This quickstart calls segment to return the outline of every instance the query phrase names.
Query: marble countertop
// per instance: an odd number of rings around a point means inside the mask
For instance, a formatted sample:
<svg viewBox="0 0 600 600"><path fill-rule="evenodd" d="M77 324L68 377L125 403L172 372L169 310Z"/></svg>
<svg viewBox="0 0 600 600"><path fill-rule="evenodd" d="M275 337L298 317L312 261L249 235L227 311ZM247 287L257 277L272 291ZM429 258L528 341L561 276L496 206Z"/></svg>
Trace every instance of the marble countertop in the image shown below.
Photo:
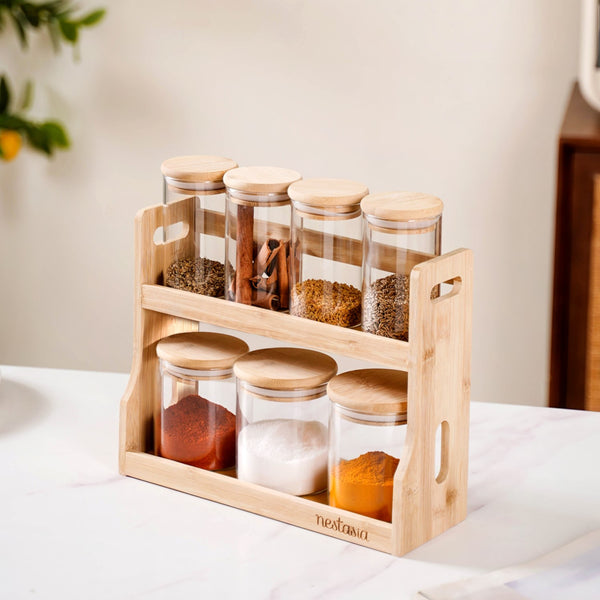
<svg viewBox="0 0 600 600"><path fill-rule="evenodd" d="M0 384L0 471L2 478L0 497L0 598L34 598L200 598L296 599L381 598L411 599L418 590L536 558L600 526L600 414L531 407L472 403L468 518L464 522L400 559L396 557L117 474L118 406L129 376L125 374L71 371L2 366Z"/></svg>

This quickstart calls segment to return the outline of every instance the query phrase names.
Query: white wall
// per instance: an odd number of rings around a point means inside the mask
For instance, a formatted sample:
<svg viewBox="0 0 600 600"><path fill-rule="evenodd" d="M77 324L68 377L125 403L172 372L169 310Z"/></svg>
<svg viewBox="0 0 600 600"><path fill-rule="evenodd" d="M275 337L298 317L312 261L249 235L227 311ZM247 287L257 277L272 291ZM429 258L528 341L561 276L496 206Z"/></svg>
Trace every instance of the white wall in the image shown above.
<svg viewBox="0 0 600 600"><path fill-rule="evenodd" d="M169 156L191 153L224 154L243 164L270 164L298 169L305 177L328 176L362 180L374 191L409 189L435 193L445 201L443 244L446 251L462 245L473 248L476 260L472 392L473 400L545 404L547 389L556 145L561 116L576 70L579 9L576 0L462 0L388 0L373 3L355 0L188 0L168 3L125 0L84 1L84 9L105 5L109 15L98 28L83 33L80 62L73 61L68 50L55 57L43 35L36 39L27 53L20 52L13 34L0 35L1 61L13 78L33 77L37 83L36 115L57 117L68 123L74 148L50 161L28 151L0 169L0 363L127 371L131 361L133 284L133 218L138 208L161 201L160 162Z"/></svg>

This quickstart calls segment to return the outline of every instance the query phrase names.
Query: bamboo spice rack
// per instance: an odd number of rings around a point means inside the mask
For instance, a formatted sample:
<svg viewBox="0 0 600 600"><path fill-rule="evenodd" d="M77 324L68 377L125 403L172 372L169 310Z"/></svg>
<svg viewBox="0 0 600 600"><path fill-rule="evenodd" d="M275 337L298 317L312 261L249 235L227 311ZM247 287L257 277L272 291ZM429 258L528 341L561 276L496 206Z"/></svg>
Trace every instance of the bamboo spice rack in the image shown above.
<svg viewBox="0 0 600 600"><path fill-rule="evenodd" d="M194 198L189 198L171 204L143 208L136 217L135 256L134 353L129 382L121 403L119 463L120 473L399 556L403 555L460 522L466 517L467 491L472 297L472 252L463 248L415 265L410 273L410 342L405 342L189 292L161 286L163 268L177 255L194 255ZM198 321L374 362L408 372L408 393L407 436L394 481L392 523L388 523L329 506L325 494L309 497L297 497L236 479L231 472L211 472L163 458L154 454L155 435L160 409L160 388L156 344L160 339L174 333L198 330ZM224 216L208 212L203 219L205 232L224 238ZM157 244L154 240L157 228L165 230L178 223L184 223L182 238ZM360 252L353 252L339 259L352 265L361 260ZM443 296L431 293L442 283L453 284ZM381 247L381 261L392 255L391 248ZM436 466L436 434L439 428L441 435ZM282 237L282 225L272 237Z"/></svg>

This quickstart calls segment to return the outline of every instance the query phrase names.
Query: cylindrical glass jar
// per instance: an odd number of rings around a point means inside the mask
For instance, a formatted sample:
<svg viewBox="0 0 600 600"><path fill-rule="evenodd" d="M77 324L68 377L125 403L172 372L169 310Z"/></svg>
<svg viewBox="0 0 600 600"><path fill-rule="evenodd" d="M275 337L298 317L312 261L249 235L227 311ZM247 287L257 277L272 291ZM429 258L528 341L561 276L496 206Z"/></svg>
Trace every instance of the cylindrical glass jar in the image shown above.
<svg viewBox="0 0 600 600"><path fill-rule="evenodd" d="M236 362L234 369L237 380L237 478L294 495L314 494L327 489L327 471L329 402L326 395L326 384L337 371L337 364L330 356L315 351L292 348L269 348L248 353Z"/></svg>
<svg viewBox="0 0 600 600"><path fill-rule="evenodd" d="M290 291L290 314L345 327L359 326L361 317L362 247L362 229L360 201L368 192L368 187L358 182L336 179L312 179L299 181L291 185L288 191L292 204Z"/></svg>
<svg viewBox="0 0 600 600"><path fill-rule="evenodd" d="M416 264L440 255L441 249L441 223L443 204L439 198L428 194L408 192L394 192L368 195L360 202L364 217L363 243L362 329L367 332L392 338L408 341L410 280L410 272Z"/></svg>
<svg viewBox="0 0 600 600"><path fill-rule="evenodd" d="M163 203L165 214L165 222L170 225L163 229L163 243L172 239L173 254L165 253L164 284L168 286L210 296L219 297L224 295L224 261L225 245L222 234L225 217L225 185L222 177L229 170L238 166L233 160L224 157L200 155L175 157L164 161L161 166L164 181L163 188ZM175 203L194 198L191 214ZM193 228L193 235L186 235L185 226Z"/></svg>
<svg viewBox="0 0 600 600"><path fill-rule="evenodd" d="M233 363L250 350L245 342L232 336L209 332L190 332L171 335L158 341L156 353L160 359L161 395L159 454L164 457L208 470L222 470L235 466L236 411L235 384L232 371Z"/></svg>
<svg viewBox="0 0 600 600"><path fill-rule="evenodd" d="M392 521L393 493L393 481L406 435L407 373L389 369L364 369L344 373L333 378L328 385L328 395L332 403L328 471L329 505L388 522Z"/></svg>
<svg viewBox="0 0 600 600"><path fill-rule="evenodd" d="M290 184L300 179L301 175L293 170L271 167L244 167L230 170L224 178L227 189L225 284L226 298L244 304L250 304L274 310L289 308L289 245L290 201L287 191Z"/></svg>

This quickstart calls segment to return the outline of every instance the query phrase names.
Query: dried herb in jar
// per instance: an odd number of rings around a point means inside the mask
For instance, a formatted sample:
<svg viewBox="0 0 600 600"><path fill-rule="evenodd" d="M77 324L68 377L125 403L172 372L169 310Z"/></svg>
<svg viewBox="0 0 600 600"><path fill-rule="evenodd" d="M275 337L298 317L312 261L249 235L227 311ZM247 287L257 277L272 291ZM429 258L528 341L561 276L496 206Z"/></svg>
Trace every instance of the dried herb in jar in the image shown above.
<svg viewBox="0 0 600 600"><path fill-rule="evenodd" d="M217 261L205 258L184 258L174 262L168 267L165 280L167 286L213 297L220 297L224 295L224 265Z"/></svg>
<svg viewBox="0 0 600 600"><path fill-rule="evenodd" d="M410 294L409 277L403 274L398 275L394 274L377 280L367 288L363 300L363 320L362 327L364 331L378 335L408 341L409 311L409 298Z"/></svg>

